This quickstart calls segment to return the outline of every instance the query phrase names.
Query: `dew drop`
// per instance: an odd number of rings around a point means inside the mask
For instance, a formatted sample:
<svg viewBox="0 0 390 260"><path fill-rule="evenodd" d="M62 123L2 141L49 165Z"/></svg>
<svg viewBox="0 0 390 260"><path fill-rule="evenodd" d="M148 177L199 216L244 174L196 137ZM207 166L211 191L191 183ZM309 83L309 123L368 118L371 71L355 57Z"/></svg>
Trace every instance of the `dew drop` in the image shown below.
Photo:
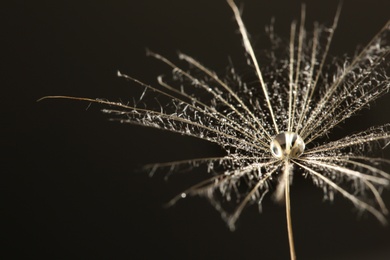
<svg viewBox="0 0 390 260"><path fill-rule="evenodd" d="M305 147L305 144L302 138L297 134L293 132L282 132L274 137L270 145L270 149L273 156L278 159L295 158L299 157L304 151Z"/></svg>

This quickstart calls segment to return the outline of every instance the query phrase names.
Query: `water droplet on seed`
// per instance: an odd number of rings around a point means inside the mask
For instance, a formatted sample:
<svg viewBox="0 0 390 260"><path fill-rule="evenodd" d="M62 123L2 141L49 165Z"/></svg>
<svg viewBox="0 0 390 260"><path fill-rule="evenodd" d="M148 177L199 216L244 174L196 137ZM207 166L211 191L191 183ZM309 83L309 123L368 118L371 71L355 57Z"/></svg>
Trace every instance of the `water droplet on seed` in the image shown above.
<svg viewBox="0 0 390 260"><path fill-rule="evenodd" d="M297 134L293 132L282 132L274 137L270 145L270 149L273 156L278 159L295 158L299 157L304 151L305 147L305 144L302 138Z"/></svg>

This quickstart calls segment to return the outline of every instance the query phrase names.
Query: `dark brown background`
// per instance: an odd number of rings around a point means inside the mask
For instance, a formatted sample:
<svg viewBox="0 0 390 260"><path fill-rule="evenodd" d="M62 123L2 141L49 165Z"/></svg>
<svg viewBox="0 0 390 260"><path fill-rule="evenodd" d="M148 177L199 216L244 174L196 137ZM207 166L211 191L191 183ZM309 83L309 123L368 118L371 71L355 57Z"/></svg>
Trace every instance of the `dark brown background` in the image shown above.
<svg viewBox="0 0 390 260"><path fill-rule="evenodd" d="M166 182L161 177L149 178L143 173L135 172L136 167L148 163L222 154L219 147L194 139L152 129L110 122L95 104L87 110L87 104L61 100L52 100L36 103L37 98L47 95L66 95L108 98L114 100L131 98L134 88L116 77L117 69L153 85L158 74L170 72L167 67L144 55L146 47L175 60L177 49L186 52L211 68L222 71L228 63L227 55L240 55L242 51L240 39L231 11L225 1L182 1L178 0L158 1L119 1L13 1L12 6L3 6L2 41L6 47L2 49L2 73L1 146L3 153L1 161L2 217L2 254L8 254L8 259L222 259L288 259L288 245L284 209L265 198L263 214L259 215L255 207L248 208L239 220L237 232L230 232L216 211L204 199L192 198L180 202L174 207L165 210L161 205L187 185L185 175ZM293 221L298 259L390 259L390 230L381 226L373 216L366 214L360 219L350 203L338 196L333 204L322 202L322 193L309 182L297 177L292 188ZM385 0L345 0L339 26L330 52L334 55L353 52L358 44L367 43L389 18L390 2ZM291 19L299 18L300 1L252 1L248 0L244 2L244 20L253 38L260 43L264 27L272 16L276 16L276 31L287 38ZM390 100L388 96L378 101L370 110L365 110L336 131L348 133L373 125L389 122ZM307 1L307 24L311 25L314 20L330 24L339 1ZM383 195L390 207L389 191ZM389 158L388 150L383 156Z"/></svg>

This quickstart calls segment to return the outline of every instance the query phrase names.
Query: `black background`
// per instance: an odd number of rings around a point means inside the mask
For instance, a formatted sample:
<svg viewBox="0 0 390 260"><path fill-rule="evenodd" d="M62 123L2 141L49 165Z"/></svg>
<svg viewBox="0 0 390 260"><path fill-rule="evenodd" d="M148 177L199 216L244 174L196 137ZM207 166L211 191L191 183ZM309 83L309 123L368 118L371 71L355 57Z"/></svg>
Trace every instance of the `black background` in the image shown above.
<svg viewBox="0 0 390 260"><path fill-rule="evenodd" d="M155 84L157 74L169 74L169 68L144 55L147 47L177 62L176 53L179 49L217 71L223 71L228 63L228 55L237 56L243 52L232 13L225 1L182 1L178 0L158 1L13 1L12 6L3 6L2 59L1 145L3 151L1 167L2 210L1 233L3 237L2 254L8 255L7 259L150 259L154 258L187 259L288 259L288 245L284 209L266 198L262 214L258 214L256 207L251 207L244 211L235 232L230 232L216 211L204 199L192 198L181 201L174 207L166 209L161 206L192 182L183 175L166 182L159 176L152 178L134 170L140 165L158 161L167 161L223 154L219 147L199 140L143 127L119 124L108 120L107 116L99 112L99 106L67 100L48 100L37 103L37 99L46 95L65 95L107 98L111 100L130 99L135 87L116 77L116 71L120 70L145 82ZM334 203L322 202L321 190L314 188L310 182L297 177L292 187L293 221L298 259L390 259L390 230L367 213L360 219L350 203L338 196ZM332 55L352 54L358 44L367 43L389 18L390 2L385 0L346 0L331 50ZM272 16L276 16L276 32L287 38L291 20L299 17L300 1L244 1L244 3L243 19L254 40L260 42L265 24L269 22ZM336 131L349 133L389 121L390 101L389 96L380 99L370 110L362 111ZM309 27L316 20L327 24L331 24L338 1L307 1L307 23ZM390 206L389 190L382 195ZM389 158L388 150L383 156Z"/></svg>

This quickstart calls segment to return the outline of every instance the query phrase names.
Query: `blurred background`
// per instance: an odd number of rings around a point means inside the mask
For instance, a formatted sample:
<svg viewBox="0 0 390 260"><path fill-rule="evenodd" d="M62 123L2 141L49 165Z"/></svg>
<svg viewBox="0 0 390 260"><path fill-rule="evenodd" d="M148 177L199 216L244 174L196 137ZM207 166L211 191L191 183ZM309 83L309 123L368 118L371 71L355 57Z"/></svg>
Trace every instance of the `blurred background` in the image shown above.
<svg viewBox="0 0 390 260"><path fill-rule="evenodd" d="M109 121L107 115L101 113L98 105L66 100L47 100L37 103L38 98L48 95L66 95L117 100L131 100L135 85L116 78L117 69L149 84L156 84L156 76L171 73L168 67L145 55L146 47L180 64L175 53L179 50L192 56L217 72L223 72L228 64L228 56L240 56L243 51L232 13L225 0L209 1L152 0L134 1L14 1L2 7L3 26L2 41L5 46L2 52L1 146L3 153L0 165L2 198L2 253L9 259L159 259L288 259L289 254L284 207L273 203L269 196L264 200L263 213L259 214L256 206L247 208L238 222L236 231L231 233L216 211L205 199L188 198L167 209L162 205L192 182L182 174L165 181L162 176L149 177L135 169L147 163L220 155L224 152L218 146L199 140L139 126L125 125ZM321 190L314 187L311 182L297 177L292 187L292 215L298 259L390 259L390 228L382 226L372 215L359 216L350 203L338 195L333 203L323 202ZM357 46L366 44L389 19L390 0L344 0L343 9L330 53L335 56L353 53ZM261 43L265 26L274 16L276 31L279 35L288 38L291 21L300 17L300 1L262 0L241 0L236 2L243 5L243 19L255 42ZM349 133L389 121L390 99L387 95L336 130L342 133ZM318 1L306 0L308 27L315 21L330 25L339 1ZM382 195L390 207L390 194L388 190ZM389 149L382 155L390 159Z"/></svg>

